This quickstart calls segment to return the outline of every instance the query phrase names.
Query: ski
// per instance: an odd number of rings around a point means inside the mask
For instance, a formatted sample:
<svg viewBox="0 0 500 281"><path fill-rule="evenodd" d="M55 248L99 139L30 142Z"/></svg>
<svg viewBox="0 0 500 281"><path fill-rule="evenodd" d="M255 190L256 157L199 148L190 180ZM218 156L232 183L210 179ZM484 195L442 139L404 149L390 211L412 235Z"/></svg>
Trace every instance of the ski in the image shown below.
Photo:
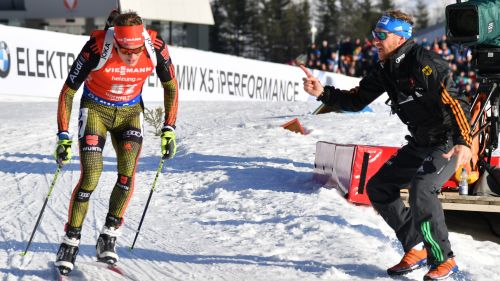
<svg viewBox="0 0 500 281"><path fill-rule="evenodd" d="M53 268L54 276L54 280L59 281L83 281L88 279L83 272L92 268L99 270L97 271L103 270L108 271L108 274L104 273L104 275L110 276L114 276L118 275L123 277L129 279L125 270L116 264L111 264L99 261L93 261L87 262L83 261L81 262L77 262L73 270L67 273L61 273L61 271L53 262L49 264Z"/></svg>
<svg viewBox="0 0 500 281"><path fill-rule="evenodd" d="M101 261L98 260L92 263L92 265L93 265L100 268L105 268L113 272L122 276L125 276L125 271L115 263L108 263Z"/></svg>
<svg viewBox="0 0 500 281"><path fill-rule="evenodd" d="M54 280L59 281L86 281L87 279L82 272L75 267L72 271L66 273L62 272L61 271L52 261L49 265L53 268L54 276Z"/></svg>

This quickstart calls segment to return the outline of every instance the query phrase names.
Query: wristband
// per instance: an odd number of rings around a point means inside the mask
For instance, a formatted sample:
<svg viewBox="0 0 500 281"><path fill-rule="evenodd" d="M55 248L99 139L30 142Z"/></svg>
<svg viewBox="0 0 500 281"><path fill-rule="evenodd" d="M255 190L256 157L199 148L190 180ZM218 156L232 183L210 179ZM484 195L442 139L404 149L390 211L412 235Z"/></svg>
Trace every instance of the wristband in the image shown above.
<svg viewBox="0 0 500 281"><path fill-rule="evenodd" d="M164 125L162 129L162 132L169 131L175 131L175 126Z"/></svg>
<svg viewBox="0 0 500 281"><path fill-rule="evenodd" d="M59 140L69 140L70 138L69 133L65 131L61 132L60 131L57 135Z"/></svg>

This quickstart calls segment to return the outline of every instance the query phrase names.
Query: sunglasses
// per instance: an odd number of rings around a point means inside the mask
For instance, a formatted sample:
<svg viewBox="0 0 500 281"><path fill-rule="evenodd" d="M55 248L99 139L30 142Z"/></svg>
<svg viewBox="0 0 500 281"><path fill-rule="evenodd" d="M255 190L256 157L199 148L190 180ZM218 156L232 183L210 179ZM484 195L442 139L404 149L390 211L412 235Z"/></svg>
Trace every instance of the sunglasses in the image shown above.
<svg viewBox="0 0 500 281"><path fill-rule="evenodd" d="M118 51L125 55L139 54L140 53L144 50L144 45L141 46L137 48L129 49L131 48L126 48L122 46L117 42L116 41Z"/></svg>
<svg viewBox="0 0 500 281"><path fill-rule="evenodd" d="M372 36L376 39L380 40L384 40L387 39L389 32L379 31L377 31L373 30L372 32Z"/></svg>

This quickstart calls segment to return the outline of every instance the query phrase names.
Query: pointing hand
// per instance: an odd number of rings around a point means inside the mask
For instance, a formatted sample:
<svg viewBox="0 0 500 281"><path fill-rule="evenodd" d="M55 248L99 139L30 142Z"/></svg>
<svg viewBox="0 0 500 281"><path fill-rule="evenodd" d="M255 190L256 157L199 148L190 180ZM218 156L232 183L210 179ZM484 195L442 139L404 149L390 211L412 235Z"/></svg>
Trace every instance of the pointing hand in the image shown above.
<svg viewBox="0 0 500 281"><path fill-rule="evenodd" d="M306 92L310 95L316 97L320 96L324 89L324 88L321 84L318 79L314 77L310 71L303 65L298 66L302 69L306 76L303 80L304 90Z"/></svg>

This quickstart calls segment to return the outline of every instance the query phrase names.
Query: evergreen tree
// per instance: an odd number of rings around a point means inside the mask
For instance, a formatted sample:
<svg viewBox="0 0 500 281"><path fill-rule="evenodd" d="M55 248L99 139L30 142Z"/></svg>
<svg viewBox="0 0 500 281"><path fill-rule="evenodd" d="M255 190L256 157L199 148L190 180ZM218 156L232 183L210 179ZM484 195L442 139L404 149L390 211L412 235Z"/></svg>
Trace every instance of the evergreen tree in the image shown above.
<svg viewBox="0 0 500 281"><path fill-rule="evenodd" d="M210 50L245 57L283 63L294 59L306 50L309 42L310 28L310 6L307 0L294 1L288 0L212 0L212 8L215 24L210 29Z"/></svg>
<svg viewBox="0 0 500 281"><path fill-rule="evenodd" d="M253 36L257 33L253 32L256 27L257 13L257 6L254 0L215 0L211 2L215 25L210 28L210 38L211 46L209 50L241 56L247 56L252 48Z"/></svg>
<svg viewBox="0 0 500 281"><path fill-rule="evenodd" d="M318 0L318 6L316 7L317 13L316 18L319 20L315 23L317 24L318 32L316 39L318 41L326 40L331 42L335 41L340 33L339 22L340 22L339 15L340 15L338 6L337 5L337 0Z"/></svg>
<svg viewBox="0 0 500 281"><path fill-rule="evenodd" d="M310 20L310 6L308 1L306 0L296 4L290 5L287 14L289 25L289 33L284 37L288 39L287 46L288 46L287 51L286 57L287 61L293 60L299 55L304 53L309 45L309 34L311 27L309 22Z"/></svg>
<svg viewBox="0 0 500 281"><path fill-rule="evenodd" d="M259 40L256 41L256 46L261 50L260 54L263 59L275 62L285 63L293 60L307 49L310 27L309 21L310 19L310 6L307 0L296 1L284 0L260 0L260 6L259 23L260 29Z"/></svg>
<svg viewBox="0 0 500 281"><path fill-rule="evenodd" d="M395 6L392 0L381 0L380 4L379 5L379 11L382 13L390 9L394 9L395 7Z"/></svg>
<svg viewBox="0 0 500 281"><path fill-rule="evenodd" d="M245 52L245 46L248 45L251 40L251 35L253 34L251 21L255 18L257 11L251 10L255 6L249 5L253 0L224 0L227 14L227 21L225 24L227 28L227 34L224 36L229 45L229 53L239 56L243 55Z"/></svg>
<svg viewBox="0 0 500 281"><path fill-rule="evenodd" d="M416 6L415 17L415 27L418 29L423 29L429 26L429 15L426 4L423 0L417 0Z"/></svg>
<svg viewBox="0 0 500 281"><path fill-rule="evenodd" d="M371 0L363 0L358 4L358 8L360 15L356 22L355 26L357 29L357 34L359 38L368 37L368 39L371 35L371 32L374 28L376 22L378 18L378 13L375 11Z"/></svg>
<svg viewBox="0 0 500 281"><path fill-rule="evenodd" d="M340 0L340 20L338 25L340 33L343 37L357 37L357 29L354 24L357 22L357 18L359 18L359 12L355 10L354 0Z"/></svg>
<svg viewBox="0 0 500 281"><path fill-rule="evenodd" d="M264 58L276 62L285 62L285 55L283 51L286 47L286 43L285 37L288 34L284 34L287 25L286 10L291 2L288 0L262 0L262 6L261 19L262 25L262 42L261 42Z"/></svg>
<svg viewBox="0 0 500 281"><path fill-rule="evenodd" d="M223 27L223 23L227 21L224 10L221 2L224 0L212 0L211 4L212 12L214 19L214 25L209 27L209 38L210 50L215 52L224 53L227 51L226 41L222 38L225 31Z"/></svg>

